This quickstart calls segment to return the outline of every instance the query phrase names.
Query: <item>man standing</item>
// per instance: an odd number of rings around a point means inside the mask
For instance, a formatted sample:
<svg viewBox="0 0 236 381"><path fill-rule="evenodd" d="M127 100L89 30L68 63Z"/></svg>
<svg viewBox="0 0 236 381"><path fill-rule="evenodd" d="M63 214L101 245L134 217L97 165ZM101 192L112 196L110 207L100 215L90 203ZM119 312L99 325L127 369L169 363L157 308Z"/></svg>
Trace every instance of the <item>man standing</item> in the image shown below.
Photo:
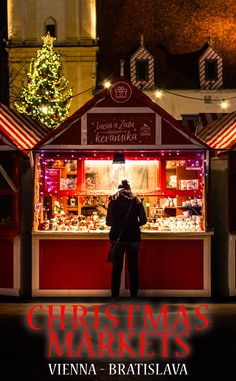
<svg viewBox="0 0 236 381"><path fill-rule="evenodd" d="M119 238L119 243L117 247L117 254L113 263L111 292L113 298L118 298L120 289L121 276L123 265L124 255L126 252L130 284L130 294L133 298L137 297L138 291L138 255L141 237L140 226L145 224L147 220L144 208L142 202L131 191L130 183L125 179L118 187L118 191L110 199L106 221L107 225L112 227L111 228L109 235L112 244Z"/></svg>

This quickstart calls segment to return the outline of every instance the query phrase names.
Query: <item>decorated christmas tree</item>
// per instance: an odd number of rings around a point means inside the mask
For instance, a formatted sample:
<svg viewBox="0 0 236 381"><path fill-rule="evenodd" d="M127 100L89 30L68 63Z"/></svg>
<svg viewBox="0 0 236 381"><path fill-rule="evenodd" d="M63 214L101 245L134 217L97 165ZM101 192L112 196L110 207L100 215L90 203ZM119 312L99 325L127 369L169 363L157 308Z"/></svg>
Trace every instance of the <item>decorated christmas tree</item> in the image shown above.
<svg viewBox="0 0 236 381"><path fill-rule="evenodd" d="M53 44L55 39L48 34L42 38L43 40L43 47L37 51L37 57L31 60L29 71L27 74L28 78L28 84L23 90L19 101L14 103L16 108L20 113L26 114L41 122L50 128L55 128L62 123L67 116L70 108L72 94L72 90L68 88L68 82L62 75L61 53L57 52L54 48Z"/></svg>

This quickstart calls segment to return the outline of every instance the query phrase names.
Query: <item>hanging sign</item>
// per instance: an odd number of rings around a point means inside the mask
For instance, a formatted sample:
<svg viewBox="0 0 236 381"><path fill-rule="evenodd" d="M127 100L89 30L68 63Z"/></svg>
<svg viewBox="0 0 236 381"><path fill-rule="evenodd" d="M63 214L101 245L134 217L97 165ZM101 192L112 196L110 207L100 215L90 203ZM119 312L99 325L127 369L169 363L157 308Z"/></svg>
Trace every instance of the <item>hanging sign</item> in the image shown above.
<svg viewBox="0 0 236 381"><path fill-rule="evenodd" d="M91 114L87 113L87 144L90 145L154 145L156 136L155 131L155 113L142 113L133 114L123 113L125 114L117 113Z"/></svg>

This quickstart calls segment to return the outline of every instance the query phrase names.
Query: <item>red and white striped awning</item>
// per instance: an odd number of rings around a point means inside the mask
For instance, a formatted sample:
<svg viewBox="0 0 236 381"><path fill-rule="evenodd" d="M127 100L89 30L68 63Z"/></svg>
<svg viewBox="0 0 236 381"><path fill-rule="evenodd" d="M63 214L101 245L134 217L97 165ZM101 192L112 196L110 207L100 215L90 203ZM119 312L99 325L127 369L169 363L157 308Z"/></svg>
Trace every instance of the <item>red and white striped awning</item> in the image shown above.
<svg viewBox="0 0 236 381"><path fill-rule="evenodd" d="M231 112L233 113L226 114L224 117L209 124L203 128L202 127L201 131L196 135L212 148L217 149L230 149L236 142L236 112Z"/></svg>
<svg viewBox="0 0 236 381"><path fill-rule="evenodd" d="M32 148L44 137L48 134L50 130L44 125L28 117L13 110L2 104L0 104L0 133L2 132L8 138L9 138L19 150L27 150Z"/></svg>
<svg viewBox="0 0 236 381"><path fill-rule="evenodd" d="M201 126L205 126L212 122L220 119L226 115L228 115L225 113L199 113L199 117Z"/></svg>
<svg viewBox="0 0 236 381"><path fill-rule="evenodd" d="M197 114L189 115L189 118L186 118L186 115L183 114L182 125L187 128L191 131L193 131L199 136L200 131L206 126L215 121L220 119L226 115L226 113L201 113Z"/></svg>

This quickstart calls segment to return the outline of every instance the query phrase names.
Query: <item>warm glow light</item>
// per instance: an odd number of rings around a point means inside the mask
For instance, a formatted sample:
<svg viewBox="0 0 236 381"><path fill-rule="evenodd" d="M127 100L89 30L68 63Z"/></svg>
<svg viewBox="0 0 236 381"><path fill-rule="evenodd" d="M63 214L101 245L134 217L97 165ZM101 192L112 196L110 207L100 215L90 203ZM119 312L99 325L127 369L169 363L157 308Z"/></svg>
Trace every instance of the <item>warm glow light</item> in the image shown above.
<svg viewBox="0 0 236 381"><path fill-rule="evenodd" d="M226 100L222 100L221 104L221 108L223 109L227 109L229 105L227 101Z"/></svg>
<svg viewBox="0 0 236 381"><path fill-rule="evenodd" d="M69 112L72 95L72 89L69 89L68 82L62 74L62 67L61 52L55 50L53 45L55 40L56 39L48 34L42 37L43 43L42 48L37 50L37 58L32 58L27 74L28 80L26 86L22 88L21 94L18 100L14 104L18 112L26 114L39 121L50 128L55 128L63 122Z"/></svg>
<svg viewBox="0 0 236 381"><path fill-rule="evenodd" d="M161 98L163 95L162 91L160 90L156 90L155 95L157 98Z"/></svg>
<svg viewBox="0 0 236 381"><path fill-rule="evenodd" d="M109 81L105 81L104 84L104 88L109 89L111 86L111 82Z"/></svg>
<svg viewBox="0 0 236 381"><path fill-rule="evenodd" d="M144 192L160 189L159 179L158 174L160 170L160 164L159 160L136 160L134 159L126 160L124 164L112 165L112 160L107 160L102 158L99 160L85 160L85 183L88 183L84 187L92 187L91 189L108 193L116 190L122 179L128 179L134 191L141 190ZM92 182L91 184L90 176L86 176L86 173L93 174Z"/></svg>
<svg viewBox="0 0 236 381"><path fill-rule="evenodd" d="M48 111L48 109L46 105L43 105L41 108L42 112L46 115Z"/></svg>

